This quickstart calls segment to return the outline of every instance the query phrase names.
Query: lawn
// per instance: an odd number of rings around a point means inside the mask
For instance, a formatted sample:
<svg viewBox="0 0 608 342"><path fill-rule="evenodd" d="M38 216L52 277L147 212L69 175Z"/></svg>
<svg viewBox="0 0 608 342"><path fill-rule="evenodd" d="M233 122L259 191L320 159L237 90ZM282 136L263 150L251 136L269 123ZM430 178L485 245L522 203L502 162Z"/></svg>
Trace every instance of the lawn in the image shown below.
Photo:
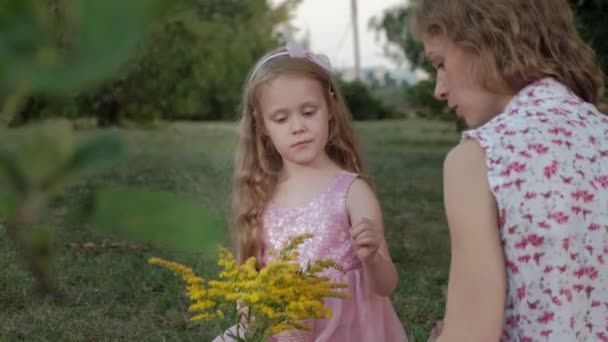
<svg viewBox="0 0 608 342"><path fill-rule="evenodd" d="M147 265L149 256L165 257L191 266L203 276L210 275L216 270L213 253L181 253L157 249L113 236L106 236L82 226L69 225L59 227L52 276L64 295L61 299L42 297L32 290L33 282L29 274L25 271L0 226L0 341L205 341L215 334L204 325L188 322L188 301L183 295L183 285L179 279L164 269ZM356 130L385 215L386 236L391 253L399 272L399 286L391 298L412 342L426 341L427 331L442 314L449 261L449 242L442 202L442 165L445 154L459 140L452 124L408 120L357 123ZM226 123L175 123L159 129L149 130L126 129L123 133L129 147L126 163L100 176L74 186L54 203L49 220L61 220L94 185L127 184L171 191L197 202L202 206L226 215L229 201L232 153L236 139L234 125ZM83 131L80 135L85 138L91 132Z"/></svg>

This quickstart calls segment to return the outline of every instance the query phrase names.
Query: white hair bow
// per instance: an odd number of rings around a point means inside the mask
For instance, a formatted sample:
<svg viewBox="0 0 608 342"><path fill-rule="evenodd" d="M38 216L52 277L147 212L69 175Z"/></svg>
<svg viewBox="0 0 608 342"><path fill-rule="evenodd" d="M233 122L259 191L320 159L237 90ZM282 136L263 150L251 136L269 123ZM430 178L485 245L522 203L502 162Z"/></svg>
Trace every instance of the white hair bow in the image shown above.
<svg viewBox="0 0 608 342"><path fill-rule="evenodd" d="M290 57L295 58L306 58L322 67L326 70L331 73L331 64L329 59L326 55L322 54L316 54L309 51L294 42L290 41L286 43L285 47Z"/></svg>

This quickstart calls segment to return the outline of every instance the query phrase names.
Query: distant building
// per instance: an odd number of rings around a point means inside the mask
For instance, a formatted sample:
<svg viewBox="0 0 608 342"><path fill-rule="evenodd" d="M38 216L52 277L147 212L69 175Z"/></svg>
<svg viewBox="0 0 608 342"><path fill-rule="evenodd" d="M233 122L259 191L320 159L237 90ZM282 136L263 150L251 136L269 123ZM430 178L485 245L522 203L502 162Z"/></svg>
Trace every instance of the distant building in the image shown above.
<svg viewBox="0 0 608 342"><path fill-rule="evenodd" d="M391 69L380 66L378 67L366 67L361 69L361 81L370 86L388 86L395 85L397 86L409 84L413 84L425 78L426 76L416 71L411 71L408 67ZM343 81L350 82L356 80L356 73L354 68L344 68L337 71Z"/></svg>

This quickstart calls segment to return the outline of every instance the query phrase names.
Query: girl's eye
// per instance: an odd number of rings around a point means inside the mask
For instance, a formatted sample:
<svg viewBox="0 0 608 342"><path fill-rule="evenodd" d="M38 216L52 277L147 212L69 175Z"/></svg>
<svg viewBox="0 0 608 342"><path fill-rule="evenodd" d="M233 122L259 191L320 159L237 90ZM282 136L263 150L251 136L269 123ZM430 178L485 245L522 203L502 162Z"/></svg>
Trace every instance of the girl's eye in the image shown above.
<svg viewBox="0 0 608 342"><path fill-rule="evenodd" d="M303 112L304 116L311 116L315 114L316 113L316 109L312 108L306 108Z"/></svg>

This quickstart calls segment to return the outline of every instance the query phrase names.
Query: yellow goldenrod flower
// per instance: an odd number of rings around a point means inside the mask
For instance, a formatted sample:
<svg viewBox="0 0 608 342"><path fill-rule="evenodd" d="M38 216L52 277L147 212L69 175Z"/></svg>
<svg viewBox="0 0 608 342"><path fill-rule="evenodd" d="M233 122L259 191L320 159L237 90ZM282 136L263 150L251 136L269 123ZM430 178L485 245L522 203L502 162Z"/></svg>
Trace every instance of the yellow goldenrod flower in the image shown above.
<svg viewBox="0 0 608 342"><path fill-rule="evenodd" d="M278 253L273 251L269 252L273 259L259 272L256 267L257 262L256 258L250 258L240 266L227 248L220 248L218 262L221 269L218 279L206 282L187 267L173 262L157 258L150 258L149 263L167 268L180 275L187 285L186 292L192 303L188 312L195 313L190 320L199 321L220 320L229 322L235 325L245 322L249 322L244 341L264 341L275 333L290 329L309 330L310 326L304 323L314 319L331 317L331 312L324 302L325 297L348 298L347 293L338 290L345 288L346 284L333 282L329 277L319 275L331 268L344 272L343 268L333 260L318 260L303 269L297 261L299 255L297 249L305 240L314 237L310 233L291 237Z"/></svg>

